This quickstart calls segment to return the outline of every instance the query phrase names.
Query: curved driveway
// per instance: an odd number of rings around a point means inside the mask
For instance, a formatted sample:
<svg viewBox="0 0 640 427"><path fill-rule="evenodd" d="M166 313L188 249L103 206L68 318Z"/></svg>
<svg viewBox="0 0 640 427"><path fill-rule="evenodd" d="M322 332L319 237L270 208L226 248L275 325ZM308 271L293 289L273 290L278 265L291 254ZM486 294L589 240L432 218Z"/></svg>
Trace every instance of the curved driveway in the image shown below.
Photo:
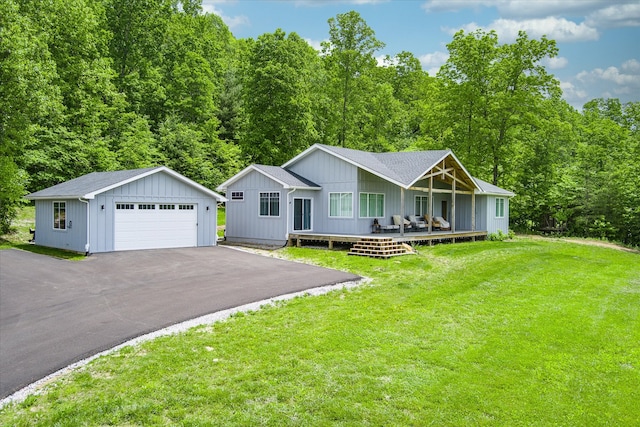
<svg viewBox="0 0 640 427"><path fill-rule="evenodd" d="M257 255L223 247L206 247L95 254L82 261L67 261L17 250L0 250L0 399L70 364L139 336L195 317L292 292L354 280L358 277L348 273Z"/></svg>

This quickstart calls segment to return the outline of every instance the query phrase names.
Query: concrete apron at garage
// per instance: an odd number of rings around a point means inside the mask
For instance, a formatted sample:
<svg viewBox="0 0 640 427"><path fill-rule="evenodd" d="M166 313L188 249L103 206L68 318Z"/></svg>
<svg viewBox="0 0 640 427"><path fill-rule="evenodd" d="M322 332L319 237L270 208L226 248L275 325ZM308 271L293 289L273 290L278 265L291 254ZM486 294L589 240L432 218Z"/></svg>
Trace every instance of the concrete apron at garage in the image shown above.
<svg viewBox="0 0 640 427"><path fill-rule="evenodd" d="M0 399L5 397L33 382L68 365L136 337L195 317L288 293L360 279L352 274L253 254L223 247L189 248L118 252L96 254L80 262L67 261L17 250L0 250Z"/></svg>

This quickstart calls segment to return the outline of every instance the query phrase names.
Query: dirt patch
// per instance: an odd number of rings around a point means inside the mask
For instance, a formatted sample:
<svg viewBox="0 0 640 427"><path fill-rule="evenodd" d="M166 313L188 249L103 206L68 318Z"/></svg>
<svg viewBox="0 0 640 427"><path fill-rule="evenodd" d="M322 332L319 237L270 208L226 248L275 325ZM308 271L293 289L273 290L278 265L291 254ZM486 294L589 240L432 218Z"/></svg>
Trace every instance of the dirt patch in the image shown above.
<svg viewBox="0 0 640 427"><path fill-rule="evenodd" d="M537 240L550 240L562 242L566 242L580 244L585 245L602 247L621 251L633 253L640 254L640 251L613 243L605 241L587 239L571 238L555 238L551 237L535 236L531 235L525 237Z"/></svg>

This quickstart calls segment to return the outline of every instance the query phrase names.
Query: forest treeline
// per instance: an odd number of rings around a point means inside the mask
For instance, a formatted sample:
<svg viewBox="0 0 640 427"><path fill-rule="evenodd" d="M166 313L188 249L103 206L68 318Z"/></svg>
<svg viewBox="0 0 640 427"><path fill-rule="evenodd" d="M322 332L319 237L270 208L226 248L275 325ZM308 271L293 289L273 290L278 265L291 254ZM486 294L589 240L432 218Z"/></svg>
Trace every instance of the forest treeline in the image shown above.
<svg viewBox="0 0 640 427"><path fill-rule="evenodd" d="M450 57L436 76L429 76L413 53L401 52L380 64L376 58L384 44L356 11L328 18L327 37L319 53L298 35L277 30L254 39L236 39L218 15L202 13L200 0L46 0L0 0L0 226L5 233L24 194L94 171L139 168L163 164L212 189L251 162L279 165L316 142L372 151L452 149L473 175L517 193L511 204L512 227L518 230L535 230L554 219L574 235L602 237L640 246L640 102L622 104L616 99L594 99L579 112L562 100L559 82L541 64L559 53L553 39L530 39L523 31L513 44L500 44L494 31L457 32L448 46Z"/></svg>

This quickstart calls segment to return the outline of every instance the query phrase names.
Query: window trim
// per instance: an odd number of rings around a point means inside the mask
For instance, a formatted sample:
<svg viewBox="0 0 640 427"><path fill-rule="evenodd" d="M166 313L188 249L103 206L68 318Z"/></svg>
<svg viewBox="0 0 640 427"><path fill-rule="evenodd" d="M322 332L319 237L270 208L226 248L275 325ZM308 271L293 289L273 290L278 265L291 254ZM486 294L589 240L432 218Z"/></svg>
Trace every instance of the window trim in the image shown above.
<svg viewBox="0 0 640 427"><path fill-rule="evenodd" d="M495 218L501 218L499 219L505 218L505 198L501 197L496 197L495 202Z"/></svg>
<svg viewBox="0 0 640 427"><path fill-rule="evenodd" d="M66 206L66 201L52 201L52 226L53 230L60 231L67 231L66 212L67 211ZM60 207L63 207L62 211L64 212L64 218L62 223L62 227L60 227L60 218L59 216L61 211ZM58 214L58 219L56 222L56 211ZM59 206L56 208L56 204Z"/></svg>
<svg viewBox="0 0 640 427"><path fill-rule="evenodd" d="M258 191L258 212L260 218L281 218L281 204L280 202L282 198L280 191ZM262 195L267 193L268 201L268 211L269 211L267 215L263 215L261 207L262 199ZM278 215L271 215L272 197L277 193L278 207Z"/></svg>
<svg viewBox="0 0 640 427"><path fill-rule="evenodd" d="M385 218L385 211L386 195L385 193L365 192L360 192L358 200L359 200L359 218L365 219L370 218ZM378 195L382 196L382 211L381 215L369 216L369 206L370 200L367 196L367 216L362 216L362 206L361 201L362 195L366 195L365 194L369 196L374 195L378 196Z"/></svg>
<svg viewBox="0 0 640 427"><path fill-rule="evenodd" d="M353 218L354 214L353 192L329 192L328 195L328 201L329 199L328 208L328 216L329 218L338 219L343 219L347 218L348 219ZM349 194L351 196L351 200L350 209L351 213L349 216L335 215L331 215L331 195L333 194L339 194L340 196L339 201L340 200L342 200L341 197L343 195ZM343 209L339 209L340 213ZM340 208L342 207L341 205Z"/></svg>
<svg viewBox="0 0 640 427"><path fill-rule="evenodd" d="M429 196L427 195L415 195L414 198L414 211L418 202L418 198L424 198L425 200L426 201L420 203L421 205L426 204L425 208L428 209L424 212L413 212L416 216L420 215L431 214L428 212L429 204Z"/></svg>
<svg viewBox="0 0 640 427"><path fill-rule="evenodd" d="M231 191L230 197L230 201L237 202L243 202L244 200L244 191Z"/></svg>
<svg viewBox="0 0 640 427"><path fill-rule="evenodd" d="M311 197L300 196L300 197L292 197L293 208L292 215L293 219L292 224L292 228L294 232L298 231L302 232L303 231L313 231L313 207L314 199ZM310 203L309 208L310 208L309 225L308 229L303 228L299 230L295 229L295 200L299 200L303 201L303 214L304 212L304 201L309 199ZM303 224L304 222L304 214L303 216Z"/></svg>

